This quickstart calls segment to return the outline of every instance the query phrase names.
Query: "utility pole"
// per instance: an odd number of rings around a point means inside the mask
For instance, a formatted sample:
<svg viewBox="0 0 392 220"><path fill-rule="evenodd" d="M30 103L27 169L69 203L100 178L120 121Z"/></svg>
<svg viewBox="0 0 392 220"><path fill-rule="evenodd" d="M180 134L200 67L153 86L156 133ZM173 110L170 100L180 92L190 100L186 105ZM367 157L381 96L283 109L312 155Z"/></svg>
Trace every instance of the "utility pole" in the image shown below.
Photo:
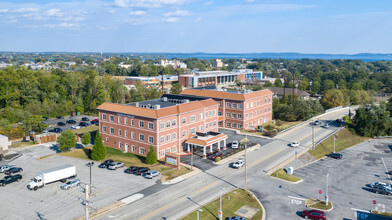
<svg viewBox="0 0 392 220"><path fill-rule="evenodd" d="M193 160L194 148L192 144L191 147L192 145L191 158L191 171L193 171Z"/></svg>
<svg viewBox="0 0 392 220"><path fill-rule="evenodd" d="M89 200L89 186L87 183L85 186L85 199L83 199L79 197L79 199L83 201L82 203L84 207L85 211L85 220L89 220L89 213L91 204L90 204L91 202Z"/></svg>
<svg viewBox="0 0 392 220"><path fill-rule="evenodd" d="M162 96L164 93L164 70L162 70L162 78L161 82L162 86Z"/></svg>
<svg viewBox="0 0 392 220"><path fill-rule="evenodd" d="M315 124L314 119L313 117L312 128L312 151L314 148L314 122Z"/></svg>
<svg viewBox="0 0 392 220"><path fill-rule="evenodd" d="M247 191L247 133L245 133L245 191Z"/></svg>
<svg viewBox="0 0 392 220"><path fill-rule="evenodd" d="M92 175L91 168L94 164L94 162L90 162L85 165L90 168L90 186L89 184L90 188L90 194L92 190L91 191L92 187Z"/></svg>

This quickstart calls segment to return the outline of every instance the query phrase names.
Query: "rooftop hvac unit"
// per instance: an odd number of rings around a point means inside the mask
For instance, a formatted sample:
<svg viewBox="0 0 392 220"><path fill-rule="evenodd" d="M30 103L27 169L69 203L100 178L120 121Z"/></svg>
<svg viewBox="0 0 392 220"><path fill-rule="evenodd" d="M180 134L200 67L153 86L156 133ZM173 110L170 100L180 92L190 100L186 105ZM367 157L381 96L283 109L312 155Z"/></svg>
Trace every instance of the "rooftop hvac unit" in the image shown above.
<svg viewBox="0 0 392 220"><path fill-rule="evenodd" d="M160 105L156 104L158 105L154 105L153 108L154 109L160 109Z"/></svg>
<svg viewBox="0 0 392 220"><path fill-rule="evenodd" d="M185 99L184 98L183 103L189 103L189 99Z"/></svg>
<svg viewBox="0 0 392 220"><path fill-rule="evenodd" d="M137 103L134 103L136 107L139 107L139 102L135 102Z"/></svg>
<svg viewBox="0 0 392 220"><path fill-rule="evenodd" d="M167 97L163 97L163 101L166 102L168 101Z"/></svg>

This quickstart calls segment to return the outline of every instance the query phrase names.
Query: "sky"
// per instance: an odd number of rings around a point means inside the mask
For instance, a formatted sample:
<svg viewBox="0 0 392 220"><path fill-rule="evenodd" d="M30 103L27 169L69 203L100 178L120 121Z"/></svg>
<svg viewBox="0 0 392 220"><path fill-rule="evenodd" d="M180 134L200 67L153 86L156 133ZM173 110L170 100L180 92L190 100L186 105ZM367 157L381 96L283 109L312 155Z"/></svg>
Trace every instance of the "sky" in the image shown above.
<svg viewBox="0 0 392 220"><path fill-rule="evenodd" d="M35 52L160 52L183 53L203 52L210 53L252 53L275 52L291 52L321 54L392 53L392 1L388 0L248 0L83 0L1 0L0 5L0 51Z"/></svg>

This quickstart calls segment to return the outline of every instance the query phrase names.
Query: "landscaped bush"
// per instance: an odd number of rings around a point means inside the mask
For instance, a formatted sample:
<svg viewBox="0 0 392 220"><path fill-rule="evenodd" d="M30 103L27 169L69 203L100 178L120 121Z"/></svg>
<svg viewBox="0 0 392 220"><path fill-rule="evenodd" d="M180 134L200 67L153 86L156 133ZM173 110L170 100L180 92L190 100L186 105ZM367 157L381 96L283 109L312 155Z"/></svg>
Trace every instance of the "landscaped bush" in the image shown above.
<svg viewBox="0 0 392 220"><path fill-rule="evenodd" d="M216 157L215 160L215 162L219 162L221 159L221 157Z"/></svg>

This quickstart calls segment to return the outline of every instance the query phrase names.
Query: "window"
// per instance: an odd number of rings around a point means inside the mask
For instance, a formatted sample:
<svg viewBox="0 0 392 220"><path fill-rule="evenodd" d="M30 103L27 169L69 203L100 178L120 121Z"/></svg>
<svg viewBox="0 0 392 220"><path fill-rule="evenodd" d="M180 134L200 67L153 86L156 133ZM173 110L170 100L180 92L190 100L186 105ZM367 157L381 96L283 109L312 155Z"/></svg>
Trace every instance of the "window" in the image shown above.
<svg viewBox="0 0 392 220"><path fill-rule="evenodd" d="M195 128L191 128L190 131L191 134L195 134L196 133L196 129Z"/></svg>
<svg viewBox="0 0 392 220"><path fill-rule="evenodd" d="M131 138L134 139L135 139L135 137L134 132L131 132Z"/></svg>
<svg viewBox="0 0 392 220"><path fill-rule="evenodd" d="M208 123L206 123L205 126L206 130L208 127Z"/></svg>
<svg viewBox="0 0 392 220"><path fill-rule="evenodd" d="M220 107L221 105L222 107L222 105L221 101L218 101Z"/></svg>
<svg viewBox="0 0 392 220"><path fill-rule="evenodd" d="M253 117L253 112L251 112L250 115L250 117Z"/></svg>
<svg viewBox="0 0 392 220"><path fill-rule="evenodd" d="M203 125L200 125L199 127L199 131L203 131Z"/></svg>
<svg viewBox="0 0 392 220"><path fill-rule="evenodd" d="M213 121L213 126L216 126L216 120Z"/></svg>
<svg viewBox="0 0 392 220"><path fill-rule="evenodd" d="M205 112L205 118L209 117L208 116L208 112Z"/></svg>
<svg viewBox="0 0 392 220"><path fill-rule="evenodd" d="M112 121L113 123L114 119L114 116L111 115L110 117L110 121Z"/></svg>
<svg viewBox="0 0 392 220"><path fill-rule="evenodd" d="M269 98L269 102L271 102L271 98Z"/></svg>
<svg viewBox="0 0 392 220"><path fill-rule="evenodd" d="M144 121L139 121L139 127L144 127Z"/></svg>
<svg viewBox="0 0 392 220"><path fill-rule="evenodd" d="M226 122L226 127L230 127L230 122Z"/></svg>
<svg viewBox="0 0 392 220"><path fill-rule="evenodd" d="M131 119L131 126L134 126L134 119Z"/></svg>
<svg viewBox="0 0 392 220"><path fill-rule="evenodd" d="M183 132L182 130L182 137L185 137L187 132L186 131L185 129Z"/></svg>
<svg viewBox="0 0 392 220"><path fill-rule="evenodd" d="M128 119L126 118L124 118L124 123L127 124L128 123Z"/></svg>
<svg viewBox="0 0 392 220"><path fill-rule="evenodd" d="M265 103L267 103L267 99L265 99Z"/></svg>
<svg viewBox="0 0 392 220"><path fill-rule="evenodd" d="M250 106L251 106L252 109L253 105L253 103L252 101Z"/></svg>
<svg viewBox="0 0 392 220"><path fill-rule="evenodd" d="M140 141L144 141L144 134L139 134L139 139Z"/></svg>
<svg viewBox="0 0 392 220"><path fill-rule="evenodd" d="M172 126L176 126L176 120L172 120Z"/></svg>
<svg viewBox="0 0 392 220"><path fill-rule="evenodd" d="M264 112L267 112L267 108L266 107Z"/></svg>
<svg viewBox="0 0 392 220"><path fill-rule="evenodd" d="M115 133L114 128L110 128L110 133L113 134Z"/></svg>
<svg viewBox="0 0 392 220"><path fill-rule="evenodd" d="M164 143L165 139L165 136L161 136L160 138L160 142L163 143Z"/></svg>
<svg viewBox="0 0 392 220"><path fill-rule="evenodd" d="M269 112L271 108L269 106L268 110Z"/></svg>
<svg viewBox="0 0 392 220"><path fill-rule="evenodd" d="M143 149L145 148L141 147L139 149L139 153L143 155L144 155L145 150Z"/></svg>
<svg viewBox="0 0 392 220"><path fill-rule="evenodd" d="M218 111L218 116L221 116L222 114L222 112Z"/></svg>
<svg viewBox="0 0 392 220"><path fill-rule="evenodd" d="M199 116L199 120L203 119L203 113L200 113Z"/></svg>
<svg viewBox="0 0 392 220"><path fill-rule="evenodd" d="M148 137L148 142L151 143L155 142L154 141L154 138L151 136Z"/></svg>
<svg viewBox="0 0 392 220"><path fill-rule="evenodd" d="M160 124L160 129L164 129L165 127L165 123L163 122L161 123Z"/></svg>
<svg viewBox="0 0 392 220"><path fill-rule="evenodd" d="M122 136L122 132L120 128L118 131L118 135L121 136Z"/></svg>
<svg viewBox="0 0 392 220"><path fill-rule="evenodd" d="M131 150L133 152L135 152L135 147L136 146L132 145Z"/></svg>
<svg viewBox="0 0 392 220"><path fill-rule="evenodd" d="M250 118L249 117L248 113L247 115L246 113L246 119Z"/></svg>
<svg viewBox="0 0 392 220"><path fill-rule="evenodd" d="M213 113L213 115L216 115L216 110L214 108Z"/></svg>
<svg viewBox="0 0 392 220"><path fill-rule="evenodd" d="M103 132L106 132L106 126L103 126L102 129Z"/></svg>
<svg viewBox="0 0 392 220"><path fill-rule="evenodd" d="M167 135L166 136L166 141L170 141L171 139L171 135L169 134Z"/></svg>
<svg viewBox="0 0 392 220"><path fill-rule="evenodd" d="M186 118L182 118L182 124L186 124Z"/></svg>
<svg viewBox="0 0 392 220"><path fill-rule="evenodd" d="M230 102L226 102L226 107L230 107Z"/></svg>
<svg viewBox="0 0 392 220"><path fill-rule="evenodd" d="M232 123L232 127L235 128L236 128L236 123Z"/></svg>
<svg viewBox="0 0 392 220"><path fill-rule="evenodd" d="M106 120L106 114L102 114L102 120Z"/></svg>
<svg viewBox="0 0 392 220"><path fill-rule="evenodd" d="M172 147L172 151L174 154L177 150L176 151L177 147L175 146Z"/></svg>
<svg viewBox="0 0 392 220"><path fill-rule="evenodd" d="M226 112L226 117L230 117L230 112Z"/></svg>
<svg viewBox="0 0 392 220"><path fill-rule="evenodd" d="M193 114L190 118L190 122L192 122L196 121L196 116L194 115Z"/></svg>
<svg viewBox="0 0 392 220"><path fill-rule="evenodd" d="M148 128L150 129L154 129L154 124L151 122L148 123Z"/></svg>
<svg viewBox="0 0 392 220"><path fill-rule="evenodd" d="M165 150L161 150L160 153L160 157L164 157L165 155Z"/></svg>
<svg viewBox="0 0 392 220"><path fill-rule="evenodd" d="M242 128L242 125L241 124L237 124L237 128L240 129Z"/></svg>
<svg viewBox="0 0 392 220"><path fill-rule="evenodd" d="M212 122L209 122L209 127L212 127Z"/></svg>
<svg viewBox="0 0 392 220"><path fill-rule="evenodd" d="M249 103L246 103L246 109L249 108Z"/></svg>
<svg viewBox="0 0 392 220"><path fill-rule="evenodd" d="M171 125L171 122L169 121L166 122L166 126L168 129Z"/></svg>
<svg viewBox="0 0 392 220"><path fill-rule="evenodd" d="M172 135L172 139L176 139L176 133L173 133Z"/></svg>
<svg viewBox="0 0 392 220"><path fill-rule="evenodd" d="M237 104L235 103L233 103L232 106L232 108L237 108Z"/></svg>
<svg viewBox="0 0 392 220"><path fill-rule="evenodd" d="M118 123L122 124L121 123L121 117L119 115L118 119Z"/></svg>
<svg viewBox="0 0 392 220"><path fill-rule="evenodd" d="M212 110L209 111L209 116L212 116Z"/></svg>
<svg viewBox="0 0 392 220"><path fill-rule="evenodd" d="M119 149L123 148L122 147L122 143L120 141L119 143Z"/></svg>
<svg viewBox="0 0 392 220"><path fill-rule="evenodd" d="M232 113L232 118L236 118L236 113Z"/></svg>
<svg viewBox="0 0 392 220"><path fill-rule="evenodd" d="M109 142L109 138L107 136L106 138L106 142Z"/></svg>
<svg viewBox="0 0 392 220"><path fill-rule="evenodd" d="M128 137L128 131L126 129L125 133L125 137Z"/></svg>
<svg viewBox="0 0 392 220"><path fill-rule="evenodd" d="M242 114L237 114L238 119L241 119L242 118Z"/></svg>
<svg viewBox="0 0 392 220"><path fill-rule="evenodd" d="M238 104L238 109L242 109L242 104Z"/></svg>
<svg viewBox="0 0 392 220"><path fill-rule="evenodd" d="M169 152L171 152L171 148L167 148L166 151L167 152L171 153Z"/></svg>

